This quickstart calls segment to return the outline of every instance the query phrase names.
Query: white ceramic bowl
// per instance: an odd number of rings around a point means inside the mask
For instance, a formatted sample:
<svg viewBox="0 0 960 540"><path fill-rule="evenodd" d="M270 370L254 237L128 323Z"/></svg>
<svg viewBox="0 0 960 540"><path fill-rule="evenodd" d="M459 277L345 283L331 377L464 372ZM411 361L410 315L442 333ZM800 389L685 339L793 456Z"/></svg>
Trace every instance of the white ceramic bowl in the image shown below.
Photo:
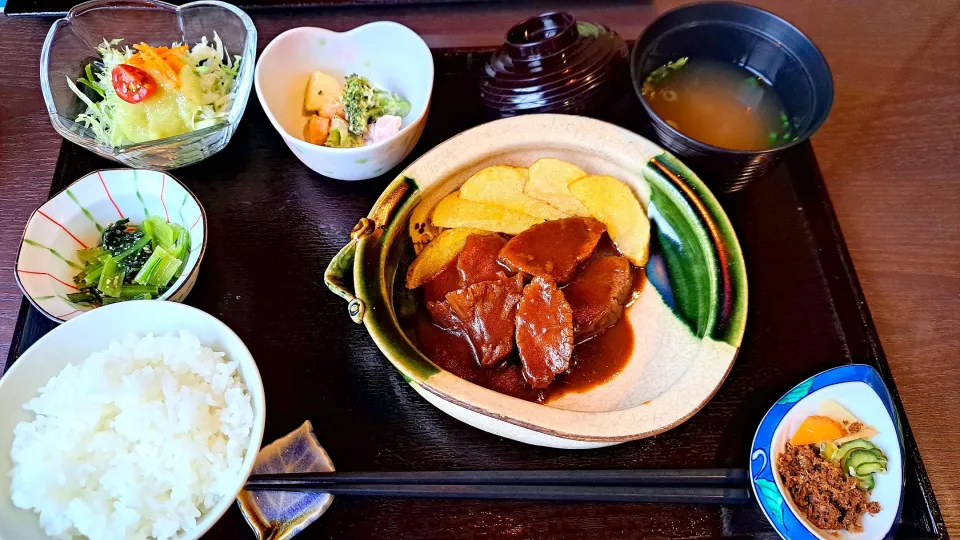
<svg viewBox="0 0 960 540"><path fill-rule="evenodd" d="M250 395L254 411L254 425L240 475L234 481L231 487L234 496L224 498L210 511L201 517L195 528L182 534L180 540L194 540L209 530L234 502L251 471L262 441L265 421L265 393L257 366L251 354L239 337L218 319L193 307L171 302L131 301L109 305L59 326L40 339L18 359L0 381L0 504L0 540L33 540L47 538L40 527L37 513L13 507L10 497L10 478L8 474L12 466L10 456L14 426L21 422L34 420L34 414L22 409L22 405L34 397L38 389L70 363L78 364L94 352L106 349L112 342L121 340L131 333L141 336L151 333L157 335L186 329L195 334L203 345L225 353L227 358L239 364L239 371Z"/></svg>
<svg viewBox="0 0 960 540"><path fill-rule="evenodd" d="M433 58L429 48L415 32L398 23L381 21L364 25L342 33L314 27L301 27L286 31L273 40L260 55L255 72L255 87L258 98L271 122L298 159L318 173L339 180L361 180L376 177L394 167L410 153L422 133L430 102L434 76ZM343 80L352 73L363 75L382 88L398 93L411 103L411 111L404 117L400 133L387 140L357 148L339 149L315 145L302 140L305 125L309 117L303 110L303 99L309 75L319 70Z"/></svg>
<svg viewBox="0 0 960 540"><path fill-rule="evenodd" d="M131 224L139 224L149 215L156 215L190 230L191 244L186 267L181 276L157 299L182 302L195 283L206 245L206 215L199 201L188 188L167 172L133 169L97 170L79 179L38 208L29 219L20 245L16 268L17 282L24 294L35 308L54 321L63 322L91 310L91 306L69 302L65 294L76 291L73 279L83 266L76 255L77 249L100 245L101 229L121 218L129 218Z"/></svg>

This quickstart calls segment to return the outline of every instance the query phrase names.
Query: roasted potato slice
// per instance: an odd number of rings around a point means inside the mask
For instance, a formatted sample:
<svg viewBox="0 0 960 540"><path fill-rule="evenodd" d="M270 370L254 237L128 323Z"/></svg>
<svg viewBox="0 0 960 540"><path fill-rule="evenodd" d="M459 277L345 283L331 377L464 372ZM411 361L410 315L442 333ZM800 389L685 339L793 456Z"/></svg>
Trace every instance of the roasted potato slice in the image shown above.
<svg viewBox="0 0 960 540"><path fill-rule="evenodd" d="M572 216L585 217L591 217L590 211L568 190L569 183L587 175L585 171L573 164L556 158L541 158L530 166L528 173L529 178L523 190L526 194L550 205Z"/></svg>
<svg viewBox="0 0 960 540"><path fill-rule="evenodd" d="M459 192L454 192L439 202L433 211L432 222L435 227L452 228L471 227L493 232L499 232L513 235L518 234L533 225L544 221L543 219L526 214L509 210L501 206L468 200L461 197Z"/></svg>
<svg viewBox="0 0 960 540"><path fill-rule="evenodd" d="M421 201L414 209L408 223L408 233L412 241L414 252L418 254L437 236L442 232L442 229L433 225L431 218L434 206L428 201Z"/></svg>
<svg viewBox="0 0 960 540"><path fill-rule="evenodd" d="M589 175L572 182L569 186L571 193L579 199L595 218L606 225L609 236L621 253L637 266L644 266L648 260L650 237L650 225L648 217L636 196L628 185L610 176Z"/></svg>
<svg viewBox="0 0 960 540"><path fill-rule="evenodd" d="M406 287L411 290L421 286L439 274L447 264L458 256L464 247L468 237L473 234L491 234L486 231L474 228L457 228L443 231L421 250L409 267L406 276Z"/></svg>
<svg viewBox="0 0 960 540"><path fill-rule="evenodd" d="M460 188L460 197L467 200L498 205L515 212L523 213L546 220L560 219L569 216L565 213L547 204L524 193L524 187L527 182L528 176L527 169L502 165L497 165L480 170L468 179Z"/></svg>

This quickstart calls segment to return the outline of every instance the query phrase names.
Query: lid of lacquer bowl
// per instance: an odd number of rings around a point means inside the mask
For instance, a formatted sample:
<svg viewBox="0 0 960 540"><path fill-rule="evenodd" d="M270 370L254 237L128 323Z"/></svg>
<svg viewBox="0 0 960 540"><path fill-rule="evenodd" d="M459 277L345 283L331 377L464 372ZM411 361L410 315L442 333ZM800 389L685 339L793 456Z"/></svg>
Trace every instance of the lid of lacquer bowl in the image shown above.
<svg viewBox="0 0 960 540"><path fill-rule="evenodd" d="M609 28L586 22L578 22L568 13L557 12L542 14L517 24L506 33L504 45L494 52L485 67L480 93L486 106L501 116L545 112L587 114L600 105L618 99L626 90L627 48L623 40Z"/></svg>

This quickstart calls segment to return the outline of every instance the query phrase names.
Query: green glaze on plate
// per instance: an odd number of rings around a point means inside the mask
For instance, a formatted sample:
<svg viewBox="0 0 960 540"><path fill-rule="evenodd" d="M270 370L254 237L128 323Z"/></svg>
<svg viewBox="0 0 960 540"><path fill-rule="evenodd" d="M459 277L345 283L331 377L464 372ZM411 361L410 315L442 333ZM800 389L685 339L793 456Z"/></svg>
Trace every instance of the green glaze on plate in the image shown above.
<svg viewBox="0 0 960 540"><path fill-rule="evenodd" d="M388 306L392 309L379 309L367 310L364 321L368 328L396 328L397 320L392 308L392 300L398 261L388 259L381 248L385 238L397 239L403 237L406 230L406 222L396 217L409 213L419 202L417 182L411 178L401 175L380 198L368 217L378 225L357 238L358 248L353 270L356 293L368 306ZM406 361L395 365L408 382L421 382L442 371L420 353L402 331L370 332L380 349ZM389 276L389 279L369 279L370 274L380 276ZM374 272L364 272L365 268Z"/></svg>
<svg viewBox="0 0 960 540"><path fill-rule="evenodd" d="M385 191L347 245L327 270L336 274L328 283L344 284L350 273L345 264L355 249L352 265L353 291L331 286L341 296L355 297L364 307L362 321L385 356L419 394L445 412L480 429L528 443L565 448L593 448L654 435L681 424L706 404L730 371L742 339L747 305L747 281L740 247L730 223L716 199L692 171L653 143L622 128L592 119L563 115L529 115L495 121L466 131L434 148L408 167ZM520 400L475 385L439 368L422 355L403 330L397 314L410 310L402 279L414 254L441 231L429 222L433 207L482 167L500 164L526 167L542 157L554 157L574 163L591 174L609 174L628 184L647 207L652 229L651 261L646 270L650 284L625 312L635 332L635 348L624 370L610 381L584 393L568 393L543 405Z"/></svg>
<svg viewBox="0 0 960 540"><path fill-rule="evenodd" d="M746 274L737 239L718 202L691 170L670 154L664 153L650 159L643 169L643 178L659 188L652 191L652 206L661 214L654 220L657 225L657 239L670 268L671 286L680 313L696 335L707 336L738 346L742 339L746 316L746 301L738 302L734 296L737 288L746 291Z"/></svg>

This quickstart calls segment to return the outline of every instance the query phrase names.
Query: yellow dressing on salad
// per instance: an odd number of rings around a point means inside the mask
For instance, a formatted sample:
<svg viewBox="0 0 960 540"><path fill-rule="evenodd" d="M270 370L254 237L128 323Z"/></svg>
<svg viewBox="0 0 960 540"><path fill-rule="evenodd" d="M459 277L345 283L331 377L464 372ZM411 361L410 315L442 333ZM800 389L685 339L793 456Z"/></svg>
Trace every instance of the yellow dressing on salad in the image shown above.
<svg viewBox="0 0 960 540"><path fill-rule="evenodd" d="M218 35L214 33L212 42L204 37L191 48L184 44L175 44L170 47L140 43L130 46L121 45L122 39L105 40L98 48L103 61L86 64L83 75L74 81L67 76L67 85L87 108L76 116L75 121L90 130L90 135L99 142L114 147L136 144L178 136L219 124L228 120L233 101L232 93L235 79L239 76L240 58L227 53ZM145 97L141 95L138 103L129 103L130 96L121 97L113 83L113 71L121 64L144 71L150 76ZM118 79L128 75L125 67L118 75ZM128 94L131 88L121 87Z"/></svg>
<svg viewBox="0 0 960 540"><path fill-rule="evenodd" d="M194 119L201 106L203 93L200 86L200 78L191 66L184 64L179 73L179 88L176 81L165 78L156 78L157 88L154 94L141 103L133 104L118 100L114 117L116 128L134 144L178 135L194 131Z"/></svg>

